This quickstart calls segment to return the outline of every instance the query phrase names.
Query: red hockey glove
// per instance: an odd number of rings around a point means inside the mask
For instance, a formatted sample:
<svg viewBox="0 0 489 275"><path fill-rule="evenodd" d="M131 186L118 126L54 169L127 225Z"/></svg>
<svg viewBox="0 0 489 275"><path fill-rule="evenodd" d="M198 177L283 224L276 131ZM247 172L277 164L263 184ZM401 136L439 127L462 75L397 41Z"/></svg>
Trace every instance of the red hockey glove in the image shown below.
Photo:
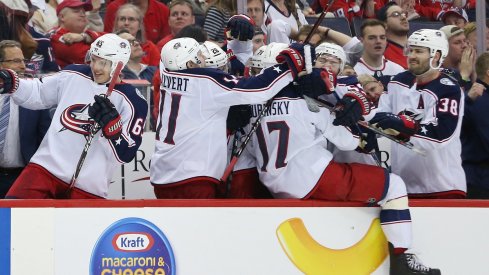
<svg viewBox="0 0 489 275"><path fill-rule="evenodd" d="M112 104L108 98L103 95L96 95L94 98L96 102L89 106L88 111L89 116L102 127L103 135L108 139L115 140L121 136L122 132L122 120L120 115L113 104Z"/></svg>
<svg viewBox="0 0 489 275"><path fill-rule="evenodd" d="M225 35L228 40L237 39L241 41L245 41L253 39L254 34L254 30L255 24L254 20L250 17L244 14L233 15L228 21L225 30Z"/></svg>
<svg viewBox="0 0 489 275"><path fill-rule="evenodd" d="M420 128L420 121L414 119L412 115L401 113L397 115L391 113L383 112L379 112L371 119L370 123L381 130L385 133L395 137L400 140L405 141L409 141L410 137L416 134Z"/></svg>
<svg viewBox="0 0 489 275"><path fill-rule="evenodd" d="M0 94L11 93L15 92L18 88L19 84L19 78L16 72L10 69L4 69L0 70Z"/></svg>
<svg viewBox="0 0 489 275"><path fill-rule="evenodd" d="M333 121L333 125L340 126L338 125L346 126L352 128L359 120L363 119L362 115L366 115L370 113L371 104L364 93L361 91L350 91L337 103L334 109L336 116L335 120Z"/></svg>

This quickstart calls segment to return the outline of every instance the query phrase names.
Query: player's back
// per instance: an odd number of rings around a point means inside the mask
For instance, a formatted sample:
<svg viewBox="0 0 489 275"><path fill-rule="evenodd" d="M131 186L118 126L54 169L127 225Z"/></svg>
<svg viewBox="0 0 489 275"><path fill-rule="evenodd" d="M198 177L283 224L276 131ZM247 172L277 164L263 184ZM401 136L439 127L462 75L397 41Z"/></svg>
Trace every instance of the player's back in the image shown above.
<svg viewBox="0 0 489 275"><path fill-rule="evenodd" d="M276 198L302 198L308 194L316 184L320 177L332 158L332 154L326 149L326 138L323 134L328 135L327 130L334 131L338 129L331 129L331 118L329 110L323 108L317 113L309 111L305 101L294 90L293 85L289 85L278 94L273 101L268 112L264 115L253 139L253 146L260 178ZM254 121L264 105L252 105ZM352 136L340 130L337 135L346 134L344 141L348 143L353 140Z"/></svg>

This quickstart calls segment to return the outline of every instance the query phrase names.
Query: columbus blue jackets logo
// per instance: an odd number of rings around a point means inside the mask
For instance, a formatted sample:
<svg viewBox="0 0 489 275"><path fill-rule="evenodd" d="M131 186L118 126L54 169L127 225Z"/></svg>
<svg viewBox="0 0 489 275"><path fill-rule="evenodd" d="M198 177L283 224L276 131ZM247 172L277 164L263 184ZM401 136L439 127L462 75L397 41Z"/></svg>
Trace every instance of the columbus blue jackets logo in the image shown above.
<svg viewBox="0 0 489 275"><path fill-rule="evenodd" d="M89 104L76 104L68 107L63 111L60 117L60 122L64 127L61 131L68 129L72 131L83 135L88 136L90 132L90 129L95 122L89 117L88 112L88 108Z"/></svg>

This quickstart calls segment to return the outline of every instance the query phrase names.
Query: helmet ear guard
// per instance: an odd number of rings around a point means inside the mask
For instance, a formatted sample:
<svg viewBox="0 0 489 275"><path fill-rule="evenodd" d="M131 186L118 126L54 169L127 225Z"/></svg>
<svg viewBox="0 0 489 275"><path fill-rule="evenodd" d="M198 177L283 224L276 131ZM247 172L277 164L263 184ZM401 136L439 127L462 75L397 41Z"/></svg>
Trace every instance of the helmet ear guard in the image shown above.
<svg viewBox="0 0 489 275"><path fill-rule="evenodd" d="M408 47L416 46L428 48L430 52L430 59L429 63L431 69L439 69L441 66L445 58L447 57L449 48L448 41L444 32L439 30L427 29L421 29L414 32L409 36L408 41ZM434 67L432 64L435 56L438 51L441 55L438 62L438 66Z"/></svg>
<svg viewBox="0 0 489 275"><path fill-rule="evenodd" d="M161 52L161 60L165 68L172 71L187 69L187 62L190 61L194 62L196 64L201 64L201 61L199 59L199 53L202 49L199 43L193 38L184 37L180 38L173 39L166 43Z"/></svg>

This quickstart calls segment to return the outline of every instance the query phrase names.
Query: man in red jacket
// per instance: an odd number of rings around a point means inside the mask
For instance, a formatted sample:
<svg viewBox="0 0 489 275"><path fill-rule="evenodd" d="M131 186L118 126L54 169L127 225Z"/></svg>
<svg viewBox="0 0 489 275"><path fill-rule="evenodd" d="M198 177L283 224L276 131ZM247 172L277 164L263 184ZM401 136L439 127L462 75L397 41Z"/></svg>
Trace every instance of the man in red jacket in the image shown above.
<svg viewBox="0 0 489 275"><path fill-rule="evenodd" d="M51 37L51 42L55 58L57 64L62 68L70 64L84 64L86 52L90 49L90 44L102 34L87 29L88 22L85 12L92 10L92 6L91 2L84 2L80 0L65 0L57 6L56 11L59 23L59 28L55 30Z"/></svg>
<svg viewBox="0 0 489 275"><path fill-rule="evenodd" d="M129 2L140 8L144 16L144 26L146 34L146 38L156 44L164 37L170 33L170 29L168 24L169 12L169 8L162 3L155 0L134 0L130 1L126 0L115 0L107 6L104 22L104 32L111 32L113 29L115 19L115 15L119 7Z"/></svg>

